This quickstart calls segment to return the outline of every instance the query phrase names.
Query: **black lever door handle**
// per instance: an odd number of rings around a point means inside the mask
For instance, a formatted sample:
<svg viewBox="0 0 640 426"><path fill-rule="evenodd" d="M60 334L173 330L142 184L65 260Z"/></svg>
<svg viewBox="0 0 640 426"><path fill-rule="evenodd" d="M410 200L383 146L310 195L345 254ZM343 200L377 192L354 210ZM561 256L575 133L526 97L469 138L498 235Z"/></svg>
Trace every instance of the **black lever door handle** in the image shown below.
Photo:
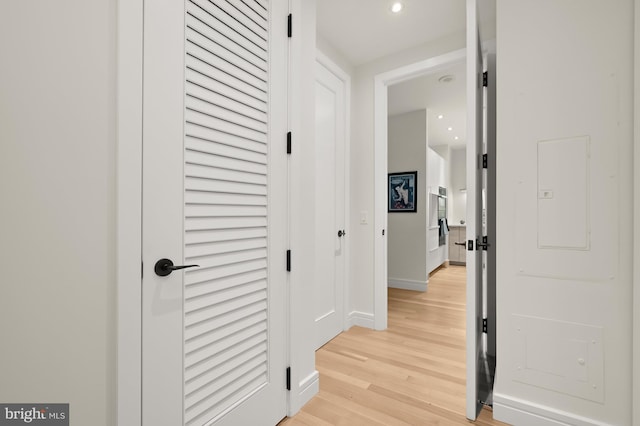
<svg viewBox="0 0 640 426"><path fill-rule="evenodd" d="M344 230L339 230L338 232L338 236L339 238L346 235L346 231Z"/></svg>
<svg viewBox="0 0 640 426"><path fill-rule="evenodd" d="M177 270L194 267L199 267L199 265L179 265L177 266L169 259L164 258L157 261L154 268L155 273L159 276L166 276L170 274L175 270Z"/></svg>
<svg viewBox="0 0 640 426"><path fill-rule="evenodd" d="M466 246L466 243L464 242L454 242L455 245L464 246Z"/></svg>

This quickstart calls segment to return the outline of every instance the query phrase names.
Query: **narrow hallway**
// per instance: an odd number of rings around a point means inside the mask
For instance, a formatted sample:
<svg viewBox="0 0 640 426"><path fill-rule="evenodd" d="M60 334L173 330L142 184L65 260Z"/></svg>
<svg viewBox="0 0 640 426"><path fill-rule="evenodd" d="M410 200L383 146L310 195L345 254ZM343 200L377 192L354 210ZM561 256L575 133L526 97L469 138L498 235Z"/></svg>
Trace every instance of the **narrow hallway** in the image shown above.
<svg viewBox="0 0 640 426"><path fill-rule="evenodd" d="M437 271L430 277L428 291L424 293L389 288L389 329L381 332L359 327L354 327L338 336L316 352L316 366L320 373L320 392L294 417L283 421L280 425L454 425L469 424L465 417L465 291L466 269L462 266L451 266ZM484 409L475 424L482 426L503 424L492 419L491 411Z"/></svg>

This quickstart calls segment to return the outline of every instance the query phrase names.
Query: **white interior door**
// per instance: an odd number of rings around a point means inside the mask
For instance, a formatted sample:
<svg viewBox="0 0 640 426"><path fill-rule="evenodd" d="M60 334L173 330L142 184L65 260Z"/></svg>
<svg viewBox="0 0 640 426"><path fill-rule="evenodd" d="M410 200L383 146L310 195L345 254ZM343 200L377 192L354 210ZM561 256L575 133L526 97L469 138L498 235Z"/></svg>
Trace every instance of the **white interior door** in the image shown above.
<svg viewBox="0 0 640 426"><path fill-rule="evenodd" d="M482 353L483 285L482 251L478 250L477 242L482 242L482 200L483 178L481 158L483 151L483 117L482 54L479 35L477 0L467 0L467 107L468 111L467 130L467 251L466 259L467 275L467 307L466 336L467 344L466 377L466 415L468 419L475 420L481 408L479 400L479 376Z"/></svg>
<svg viewBox="0 0 640 426"><path fill-rule="evenodd" d="M287 205L286 182L286 27L287 3L283 0L196 0L178 1L157 0L144 2L143 259L142 424L146 426L206 425L275 425L285 414L285 334L286 298L285 245ZM199 265L162 276L162 259L170 259L177 265Z"/></svg>
<svg viewBox="0 0 640 426"><path fill-rule="evenodd" d="M316 242L316 290L314 295L316 342L316 348L320 347L344 330L344 283L346 247L345 206L345 132L346 113L345 108L345 83L317 60L316 65L315 99L316 115L316 228L315 232Z"/></svg>

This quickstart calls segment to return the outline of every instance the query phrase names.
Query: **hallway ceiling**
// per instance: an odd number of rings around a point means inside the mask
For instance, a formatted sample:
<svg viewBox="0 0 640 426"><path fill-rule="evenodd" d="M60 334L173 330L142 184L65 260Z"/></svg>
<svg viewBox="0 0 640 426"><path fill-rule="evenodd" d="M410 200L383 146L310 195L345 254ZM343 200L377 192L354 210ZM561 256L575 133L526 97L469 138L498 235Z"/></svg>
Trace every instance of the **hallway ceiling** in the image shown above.
<svg viewBox="0 0 640 426"><path fill-rule="evenodd" d="M393 14L390 9L395 0L317 0L317 34L344 56L354 68L380 58L414 47L465 31L466 27L466 0L400 0L405 8L398 14ZM447 144L454 146L464 146L466 142L466 91L465 64L459 64L448 70L440 71L436 74L421 77L389 87L389 116L422 109L429 109L429 138L431 146ZM482 34L486 40L494 37L492 28L495 24L495 0L478 0ZM446 84L438 83L438 79L446 74L454 75L454 80ZM443 119L437 119L438 114L444 114Z"/></svg>
<svg viewBox="0 0 640 426"><path fill-rule="evenodd" d="M395 14L390 11L393 0L317 0L317 30L320 36L336 48L355 66L360 65L385 56L457 33L464 31L466 24L466 2L462 0L402 0L404 7L400 13Z"/></svg>
<svg viewBox="0 0 640 426"><path fill-rule="evenodd" d="M466 66L464 62L432 74L410 80L390 86L388 92L388 115L395 115L422 109L428 109L428 129L429 145L434 146L441 145L464 146L466 142ZM446 76L453 79L445 83L438 81ZM442 118L437 118L441 114ZM449 126L453 130L448 130Z"/></svg>

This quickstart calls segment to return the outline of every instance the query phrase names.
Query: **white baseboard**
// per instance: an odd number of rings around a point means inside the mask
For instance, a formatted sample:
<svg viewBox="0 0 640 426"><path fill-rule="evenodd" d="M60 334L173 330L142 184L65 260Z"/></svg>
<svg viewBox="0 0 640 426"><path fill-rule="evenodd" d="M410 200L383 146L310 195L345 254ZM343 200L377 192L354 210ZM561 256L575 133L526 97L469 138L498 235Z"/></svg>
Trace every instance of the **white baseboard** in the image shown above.
<svg viewBox="0 0 640 426"><path fill-rule="evenodd" d="M524 426L605 426L608 424L553 408L531 403L530 401L509 397L498 393L494 393L493 400L493 419L513 425Z"/></svg>
<svg viewBox="0 0 640 426"><path fill-rule="evenodd" d="M415 280L409 280L392 278L388 278L388 287L408 290L419 291L423 292L427 290L428 282L419 281Z"/></svg>
<svg viewBox="0 0 640 426"><path fill-rule="evenodd" d="M358 326L367 328L374 329L374 314L357 311L353 311L349 313L347 321L347 330L353 326Z"/></svg>
<svg viewBox="0 0 640 426"><path fill-rule="evenodd" d="M319 392L319 373L316 369L315 371L308 376L299 383L299 391L296 407L290 407L290 412L294 408L296 410L288 415L292 416L296 413Z"/></svg>

